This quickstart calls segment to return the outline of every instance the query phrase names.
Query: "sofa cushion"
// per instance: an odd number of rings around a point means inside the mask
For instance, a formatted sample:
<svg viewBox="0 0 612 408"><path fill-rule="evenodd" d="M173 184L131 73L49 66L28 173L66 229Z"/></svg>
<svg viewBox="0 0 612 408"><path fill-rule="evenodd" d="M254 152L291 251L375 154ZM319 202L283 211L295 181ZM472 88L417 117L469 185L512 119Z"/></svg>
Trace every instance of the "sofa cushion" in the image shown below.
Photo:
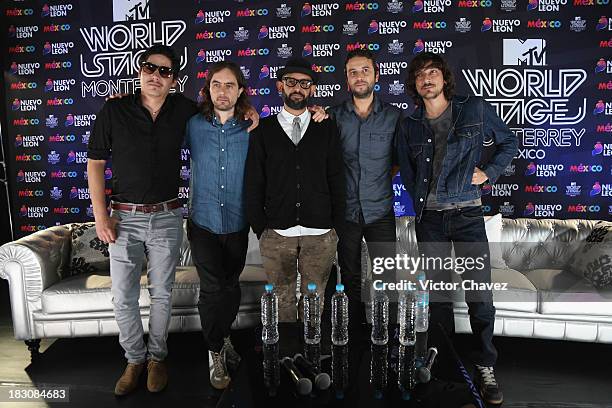
<svg viewBox="0 0 612 408"><path fill-rule="evenodd" d="M578 277L583 278L597 288L603 288L612 287L612 222L600 221L594 228L585 241L581 243L574 254L572 260L566 269Z"/></svg>
<svg viewBox="0 0 612 408"><path fill-rule="evenodd" d="M48 314L78 312L113 311L110 275L92 273L75 276L62 280L44 291L41 298L43 312ZM177 267L175 282L173 288L172 307L194 307L198 304L199 292L199 278L195 267L183 266ZM258 304L266 281L263 267L255 267L247 266L241 275L242 305L249 304ZM139 300L140 307L148 308L151 303L147 289L147 280L146 273L141 276L141 290Z"/></svg>
<svg viewBox="0 0 612 408"><path fill-rule="evenodd" d="M109 267L109 257L108 244L100 240L97 236L95 225L92 221L87 223L75 224L70 225L72 246L71 247L70 262L70 267L66 276L60 276L61 279L73 275L104 271L108 271Z"/></svg>
<svg viewBox="0 0 612 408"><path fill-rule="evenodd" d="M521 272L511 269L492 269L492 283L505 283L508 290L497 290L493 291L494 306L499 310L504 310L526 312L536 312L538 307L538 294L536 288ZM465 294L463 290L458 290L454 295L453 299L454 307L462 308L466 308L465 298ZM453 273L453 281L460 282L461 277Z"/></svg>
<svg viewBox="0 0 612 408"><path fill-rule="evenodd" d="M587 315L601 316L612 315L612 289L597 289L583 279L571 273L558 269L538 269L525 272L525 276L531 281L538 290L539 296L539 313L548 314Z"/></svg>

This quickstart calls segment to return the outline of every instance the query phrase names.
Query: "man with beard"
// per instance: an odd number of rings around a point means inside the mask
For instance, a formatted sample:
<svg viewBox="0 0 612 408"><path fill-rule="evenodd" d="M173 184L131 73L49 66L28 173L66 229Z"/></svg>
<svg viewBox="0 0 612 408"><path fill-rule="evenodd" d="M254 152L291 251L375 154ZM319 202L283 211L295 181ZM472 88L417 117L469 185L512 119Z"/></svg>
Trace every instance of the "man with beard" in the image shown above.
<svg viewBox="0 0 612 408"><path fill-rule="evenodd" d="M393 203L392 178L398 170L393 167L393 150L394 133L400 117L400 109L380 100L373 92L375 85L379 78L378 69L374 55L368 50L357 49L348 53L345 62L346 81L353 98L326 110L336 122L340 133L343 155L343 161L346 184L346 204L345 221L339 232L338 254L342 280L349 298L349 323L352 334L359 336L365 319L365 308L362 299L367 299L370 293L364 289L362 296L361 249L362 237L366 240L371 259L378 257L395 257L396 230ZM388 270L384 272L394 279L393 270Z"/></svg>
<svg viewBox="0 0 612 408"><path fill-rule="evenodd" d="M289 59L285 67L278 72L277 90L283 95L284 107L278 115L261 120L258 127L252 132L247 159L245 189L248 220L260 240L260 250L268 281L274 285L279 299L279 320L285 322L296 321L298 313L296 306L296 280L298 269L301 276L301 293L305 294L308 283L315 283L323 306L324 290L336 251L337 237L335 230L344 219L345 191L340 140L335 122L330 119L316 124L307 108L308 99L313 95L317 78L309 62L302 58ZM300 306L299 315L303 312Z"/></svg>
<svg viewBox="0 0 612 408"><path fill-rule="evenodd" d="M210 383L216 389L225 389L230 381L227 367L236 368L240 359L230 340L230 328L236 317L240 305L241 293L239 278L244 266L247 252L249 227L247 222L243 194L243 182L249 141L248 126L250 122L243 119L250 106L247 95L247 84L239 66L232 62L217 62L209 67L199 114L192 117L188 123L185 141L191 152L191 181L190 214L187 231L194 261L200 280L199 311L204 338L208 346Z"/></svg>
<svg viewBox="0 0 612 408"><path fill-rule="evenodd" d="M457 259L476 260L477 266L466 269L460 278L480 283L491 283L490 255L481 203L481 185L487 181L494 183L517 153L518 140L488 102L480 97L454 95L455 82L453 73L447 62L437 54L427 52L418 55L410 63L406 85L418 109L401 122L397 136L397 152L403 182L413 201L416 214L416 232L420 253L430 258L441 259L450 258L453 248ZM491 290L475 291L465 291L472 332L472 359L476 368L476 380L483 398L490 404L500 404L504 400L494 374L497 352L493 342L495 311ZM433 290L431 297L431 327L440 323L451 335L455 331L452 294ZM451 282L450 269L427 270L428 280ZM496 149L490 158L485 158L483 154L483 140L492 141ZM439 346L444 340L432 337L430 343Z"/></svg>

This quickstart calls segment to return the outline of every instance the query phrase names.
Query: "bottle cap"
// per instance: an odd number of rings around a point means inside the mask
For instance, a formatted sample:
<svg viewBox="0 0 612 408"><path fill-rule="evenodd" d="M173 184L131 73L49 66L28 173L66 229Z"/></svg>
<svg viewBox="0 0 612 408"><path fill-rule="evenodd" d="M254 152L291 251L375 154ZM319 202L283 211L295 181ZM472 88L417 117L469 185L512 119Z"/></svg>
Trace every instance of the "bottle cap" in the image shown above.
<svg viewBox="0 0 612 408"><path fill-rule="evenodd" d="M336 291L340 291L340 292L344 291L344 285L340 283L336 285Z"/></svg>
<svg viewBox="0 0 612 408"><path fill-rule="evenodd" d="M310 291L316 291L316 287L317 288L315 283L313 282L309 282L311 283L308 283L307 289Z"/></svg>
<svg viewBox="0 0 612 408"><path fill-rule="evenodd" d="M268 293L269 292L273 291L273 284L269 283L265 285L265 289Z"/></svg>
<svg viewBox="0 0 612 408"><path fill-rule="evenodd" d="M424 281L426 280L426 276L424 272L419 272L417 276L417 280L420 281Z"/></svg>

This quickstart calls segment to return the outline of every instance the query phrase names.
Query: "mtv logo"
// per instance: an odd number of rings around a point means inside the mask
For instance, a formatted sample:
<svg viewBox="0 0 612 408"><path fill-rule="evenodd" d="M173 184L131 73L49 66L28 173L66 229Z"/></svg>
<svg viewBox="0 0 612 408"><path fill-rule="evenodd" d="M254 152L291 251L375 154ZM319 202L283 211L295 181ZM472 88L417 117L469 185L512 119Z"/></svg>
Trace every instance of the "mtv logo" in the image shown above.
<svg viewBox="0 0 612 408"><path fill-rule="evenodd" d="M546 66L546 41L543 39L503 39L503 65L518 66L524 65L537 66Z"/></svg>
<svg viewBox="0 0 612 408"><path fill-rule="evenodd" d="M149 0L113 0L113 22L141 20L149 19Z"/></svg>

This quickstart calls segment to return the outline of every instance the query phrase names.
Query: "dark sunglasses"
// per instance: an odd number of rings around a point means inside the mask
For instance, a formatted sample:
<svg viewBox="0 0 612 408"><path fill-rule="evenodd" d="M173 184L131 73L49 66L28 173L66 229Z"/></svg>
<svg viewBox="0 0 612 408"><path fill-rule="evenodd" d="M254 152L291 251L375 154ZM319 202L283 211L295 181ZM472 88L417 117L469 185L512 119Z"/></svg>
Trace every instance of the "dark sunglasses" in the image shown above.
<svg viewBox="0 0 612 408"><path fill-rule="evenodd" d="M160 76L164 78L169 78L173 76L173 72L172 68L165 66L159 66L150 62L145 61L141 63L141 68L148 74L152 74L156 71L158 71Z"/></svg>
<svg viewBox="0 0 612 408"><path fill-rule="evenodd" d="M286 76L282 78L282 83L283 81L285 85L289 87L294 87L299 83L300 87L304 89L308 89L309 88L313 85L313 81L305 79L299 80L292 77Z"/></svg>

